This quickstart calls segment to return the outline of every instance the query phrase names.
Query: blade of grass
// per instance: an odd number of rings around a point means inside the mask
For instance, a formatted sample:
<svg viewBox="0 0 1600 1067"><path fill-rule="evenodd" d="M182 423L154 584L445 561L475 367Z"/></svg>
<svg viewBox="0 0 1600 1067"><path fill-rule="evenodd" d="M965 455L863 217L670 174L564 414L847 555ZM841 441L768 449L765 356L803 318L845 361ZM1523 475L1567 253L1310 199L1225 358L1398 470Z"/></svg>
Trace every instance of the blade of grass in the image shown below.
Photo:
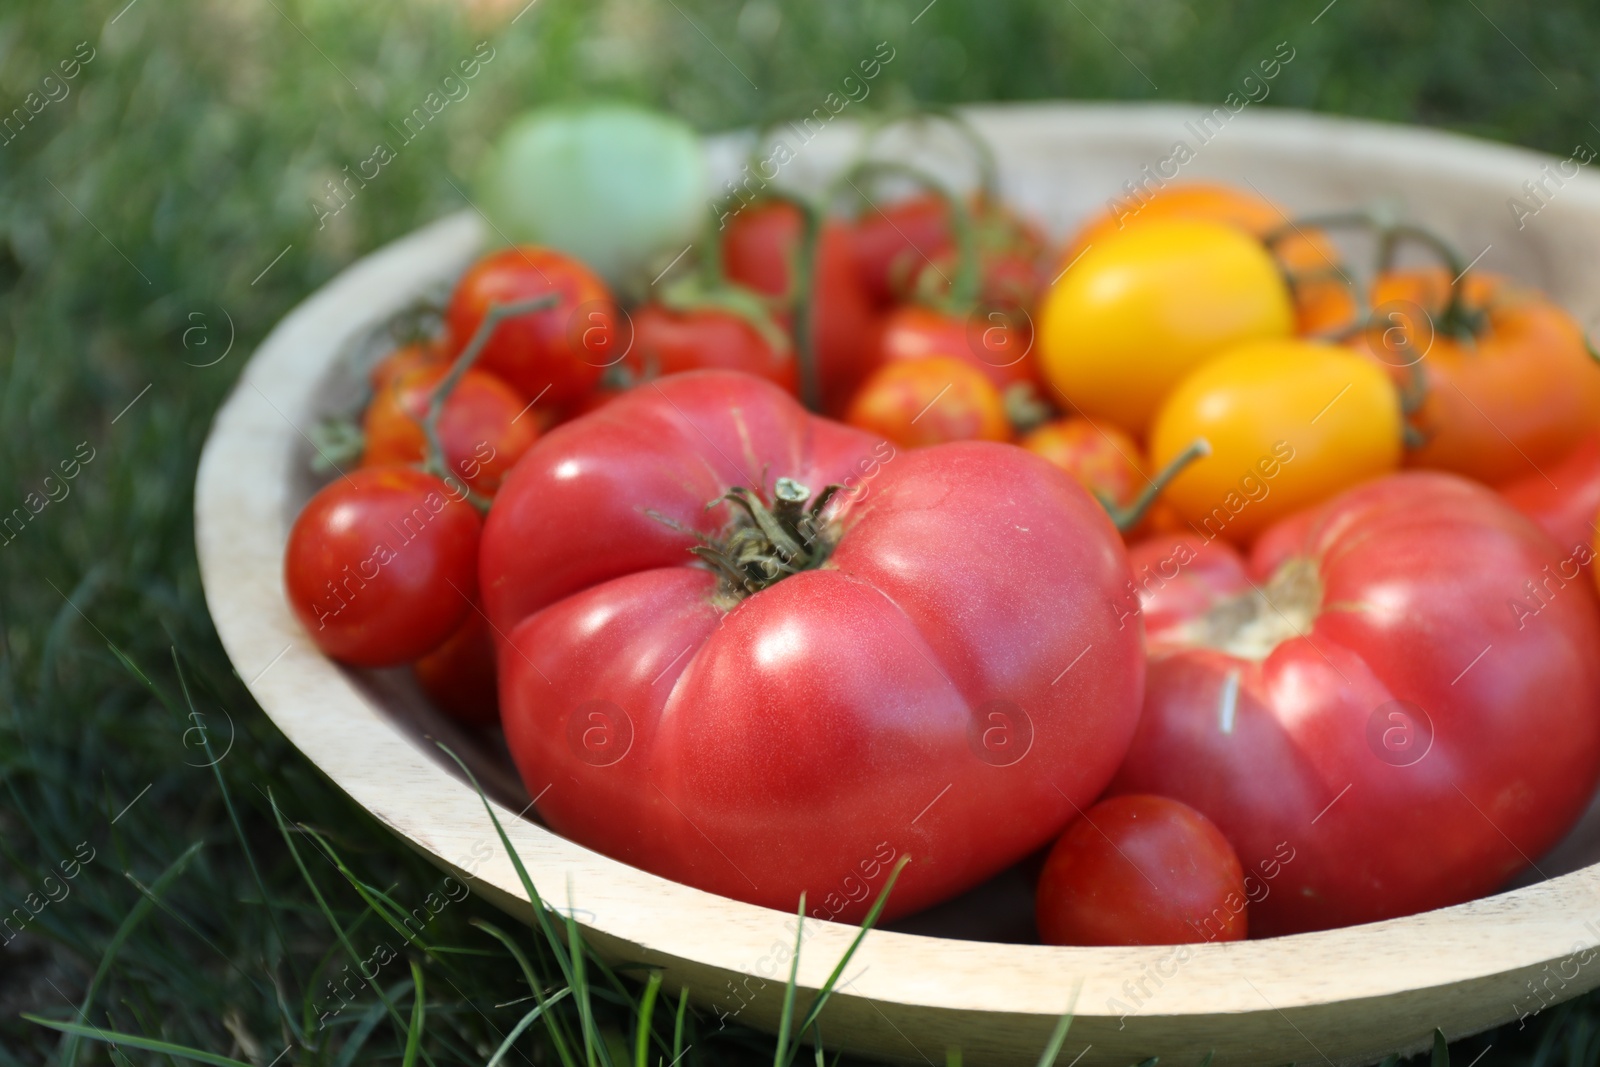
<svg viewBox="0 0 1600 1067"><path fill-rule="evenodd" d="M425 1024L426 1003L424 977L421 964L413 958L410 962L414 994L413 1008L407 1031L402 1067L414 1067L420 1051Z"/></svg>
<svg viewBox="0 0 1600 1067"><path fill-rule="evenodd" d="M491 1058L487 1062L486 1067L497 1067L504 1056L512 1047L516 1039L551 1007L569 995L571 991L570 987L561 990L553 996L537 1005L522 1017L507 1035Z"/></svg>
<svg viewBox="0 0 1600 1067"><path fill-rule="evenodd" d="M571 985L579 1012L580 1024L588 1067L596 1067L597 1062L603 1062L606 1067L612 1067L608 1050L599 1036L595 1023L586 969L585 952L578 927L572 912L569 887L569 907L564 919L567 933L572 975Z"/></svg>
<svg viewBox="0 0 1600 1067"><path fill-rule="evenodd" d="M503 826L477 780L465 763L446 745L439 742L438 746L458 765L478 794L512 863L532 907L536 924L548 940L569 987L575 987L571 963L566 954L566 947L556 933L543 901Z"/></svg>
<svg viewBox="0 0 1600 1067"><path fill-rule="evenodd" d="M673 1058L670 1067L674 1067L684 1053L683 1039L685 1019L688 1004L689 990L685 986L680 992L680 997L675 1019L672 1049Z"/></svg>
<svg viewBox="0 0 1600 1067"><path fill-rule="evenodd" d="M550 1002L546 999L540 982L525 954L509 935L485 920L474 918L471 922L498 940L510 953L521 968L532 993L541 1008L547 1008ZM551 1015L546 1024L564 1067L577 1067L570 1048L570 1040L558 1015ZM570 992L570 986L562 993Z"/></svg>
<svg viewBox="0 0 1600 1067"><path fill-rule="evenodd" d="M791 958L791 970L785 989L776 1044L774 1050L774 1067L783 1067L792 1057L788 1052L795 1005L799 960L803 937L803 926L805 919L805 895L803 891L799 899L794 949Z"/></svg>
<svg viewBox="0 0 1600 1067"><path fill-rule="evenodd" d="M662 983L663 976L660 971L653 971L650 975L643 995L640 1001L635 1046L634 1067L648 1067L647 1060L648 1045L652 1030L652 1017L656 999Z"/></svg>
<svg viewBox="0 0 1600 1067"><path fill-rule="evenodd" d="M333 912L306 866L295 843L286 820L274 797L269 790L268 799L282 835L289 848L292 857L324 916L332 927L353 962L362 958L350 941L347 933ZM382 988L369 982L396 1026L403 1030L408 1026ZM432 1067L436 1067L430 1055L424 1050L421 1057Z"/></svg>
<svg viewBox="0 0 1600 1067"><path fill-rule="evenodd" d="M111 967L113 961L128 938L153 909L154 903L183 872L191 860L203 846L203 842L197 841L176 858L151 885L149 895L141 897L122 922L108 944L78 1010L81 1017L88 1019L90 1008ZM64 1036L60 1058L61 1067L75 1067L81 1035L69 1030L63 1030Z"/></svg>
<svg viewBox="0 0 1600 1067"><path fill-rule="evenodd" d="M64 1021L52 1020L22 1012L21 1017L31 1022L72 1036L106 1042L166 1054L173 1057L220 1067L252 1067L252 1065L232 1058L151 1038L118 1032L107 1032L94 1027Z"/></svg>
<svg viewBox="0 0 1600 1067"><path fill-rule="evenodd" d="M225 779L220 770L220 759L215 757L210 743L208 730L201 729L201 740L209 765L217 782L224 805L250 872L267 912L268 920L277 942L277 956L287 962L290 979L298 983L291 954L287 952L287 943L274 897L269 893ZM183 695L191 716L197 713L176 647L172 647L172 658ZM131 666L131 660L119 654L119 658ZM292 1026L292 1016L285 1019Z"/></svg>
<svg viewBox="0 0 1600 1067"><path fill-rule="evenodd" d="M910 855L903 855L897 863L853 940L818 993L800 1028L801 1033L818 1019L846 966L882 913L900 873L911 860ZM795 1049L791 1050L781 1067L788 1067L798 1047L797 1043Z"/></svg>
<svg viewBox="0 0 1600 1067"><path fill-rule="evenodd" d="M1053 1067L1067 1036L1074 1018L1076 1003L1081 990L1082 983L1081 979L1075 983L1067 1011L1059 1019L1045 1048L1038 1062L1038 1067Z"/></svg>
<svg viewBox="0 0 1600 1067"><path fill-rule="evenodd" d="M377 1003L370 1006L362 1013L348 1037L341 1047L332 1067L350 1067L356 1056L364 1046L384 1014L382 1003ZM412 980L407 978L398 983L388 991L391 998L398 1000L412 986Z"/></svg>

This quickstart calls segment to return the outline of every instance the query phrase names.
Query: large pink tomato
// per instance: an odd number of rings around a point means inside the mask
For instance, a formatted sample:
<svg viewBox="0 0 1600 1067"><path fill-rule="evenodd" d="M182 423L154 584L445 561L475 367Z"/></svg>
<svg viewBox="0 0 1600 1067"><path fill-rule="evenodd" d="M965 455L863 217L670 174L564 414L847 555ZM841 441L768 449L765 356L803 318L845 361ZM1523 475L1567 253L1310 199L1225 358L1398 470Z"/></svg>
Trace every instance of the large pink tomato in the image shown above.
<svg viewBox="0 0 1600 1067"><path fill-rule="evenodd" d="M1279 934L1372 921L1465 901L1496 889L1554 844L1584 810L1600 773L1600 612L1592 587L1547 536L1486 488L1451 475L1418 472L1370 482L1266 531L1246 562L1227 546L1190 537L1157 539L1131 552L1149 634L1150 661L1144 717L1112 793L1157 793L1181 800L1208 816L1232 842L1245 866L1274 872L1249 907L1252 935Z"/></svg>
<svg viewBox="0 0 1600 1067"><path fill-rule="evenodd" d="M543 819L574 840L659 874L728 896L792 911L803 891L813 917L860 920L899 856L911 857L890 901L890 915L911 912L979 882L1050 841L1110 780L1133 733L1144 684L1139 627L1120 626L1112 603L1129 581L1125 554L1103 510L1063 472L1013 446L971 442L907 452L806 412L778 386L734 372L702 371L659 379L553 431L527 453L500 490L487 521L481 555L484 605L502 638L498 652L503 721L512 754Z"/></svg>

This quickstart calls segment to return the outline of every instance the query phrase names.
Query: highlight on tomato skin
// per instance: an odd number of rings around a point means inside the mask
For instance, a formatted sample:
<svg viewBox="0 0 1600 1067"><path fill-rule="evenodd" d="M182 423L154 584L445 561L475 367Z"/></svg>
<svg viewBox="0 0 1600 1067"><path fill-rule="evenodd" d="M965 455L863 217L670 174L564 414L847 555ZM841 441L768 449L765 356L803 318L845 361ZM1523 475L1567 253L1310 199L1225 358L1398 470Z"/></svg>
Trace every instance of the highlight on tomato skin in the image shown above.
<svg viewBox="0 0 1600 1067"><path fill-rule="evenodd" d="M439 646L461 625L477 587L477 553L483 523L458 482L454 487L409 465L360 468L328 484L311 498L291 528L285 553L284 577L289 603L305 631L326 655L352 665L366 667L394 666L414 660Z"/></svg>
<svg viewBox="0 0 1600 1067"><path fill-rule="evenodd" d="M1247 937L1250 887L1235 851L1217 827L1202 814L1179 801L1156 795L1121 795L1098 802L1072 823L1048 854L1038 881L1035 921L1045 944L1094 946L1178 944L1237 941Z"/></svg>

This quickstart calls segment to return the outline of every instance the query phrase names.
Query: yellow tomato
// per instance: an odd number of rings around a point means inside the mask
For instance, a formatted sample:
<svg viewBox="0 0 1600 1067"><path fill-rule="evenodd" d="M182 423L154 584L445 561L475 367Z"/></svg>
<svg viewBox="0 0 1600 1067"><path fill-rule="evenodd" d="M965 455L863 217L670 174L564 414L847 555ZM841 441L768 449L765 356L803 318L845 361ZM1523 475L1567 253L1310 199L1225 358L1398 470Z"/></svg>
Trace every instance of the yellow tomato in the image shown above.
<svg viewBox="0 0 1600 1067"><path fill-rule="evenodd" d="M882 436L903 447L918 447L962 440L1008 441L1012 435L1002 396L986 375L966 361L946 356L889 362L877 370L862 385L853 398L845 419L848 424Z"/></svg>
<svg viewBox="0 0 1600 1067"><path fill-rule="evenodd" d="M1397 469L1403 450L1401 406L1397 390L1378 363L1336 346L1300 340L1274 340L1241 345L1205 363L1176 385L1155 418L1150 441L1152 464L1161 467L1201 436L1209 442L1212 452L1192 464L1168 486L1165 498L1201 535L1244 542L1269 524L1359 483Z"/></svg>
<svg viewBox="0 0 1600 1067"><path fill-rule="evenodd" d="M1128 228L1093 245L1056 281L1044 297L1039 316L1038 353L1043 373L1072 406L1091 416L1102 416L1135 433L1143 433L1166 394L1184 374L1220 351L1250 340L1289 336L1295 323L1290 293L1272 257L1254 236L1229 224L1205 219L1167 218Z"/></svg>

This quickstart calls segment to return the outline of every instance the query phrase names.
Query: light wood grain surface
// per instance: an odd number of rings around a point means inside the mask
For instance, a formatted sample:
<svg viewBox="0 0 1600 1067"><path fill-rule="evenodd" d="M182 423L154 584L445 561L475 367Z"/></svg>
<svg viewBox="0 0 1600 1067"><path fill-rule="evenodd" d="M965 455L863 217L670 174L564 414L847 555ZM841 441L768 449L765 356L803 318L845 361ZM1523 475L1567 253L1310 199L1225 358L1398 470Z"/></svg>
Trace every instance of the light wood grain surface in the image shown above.
<svg viewBox="0 0 1600 1067"><path fill-rule="evenodd" d="M425 228L361 260L288 314L255 354L215 424L200 466L196 501L199 556L208 603L233 664L271 719L332 781L442 868L459 871L480 854L473 889L525 919L529 908L478 797L428 739L441 738L464 755L483 780L542 894L573 913L605 955L664 968L669 988L689 986L693 1002L754 1026L775 1027L794 918L665 881L582 848L516 816L526 797L495 748L462 735L425 705L401 673L354 674L322 658L297 626L285 602L280 563L290 521L313 488L305 430L350 395L349 345L421 291L447 283L486 242L481 219L470 209ZM1111 1067L1159 1054L1165 1064L1193 1064L1213 1049L1217 1064L1368 1063L1393 1050L1421 1048L1437 1025L1454 1039L1600 985L1600 866L1600 841L1587 823L1518 890L1424 915L1338 931L1251 942L1194 946L1178 964L1171 949L1084 949L996 943L875 930L855 958L822 1023L827 1042L910 1063L942 1063L946 1045L960 1045L972 1065L1034 1063L1058 1015L1073 1006L1077 1016L1060 1061ZM1600 179L1573 179L1520 231L1507 203L1551 158L1420 129L1246 109L1199 149L1181 176L1246 183L1302 212L1391 197L1473 256L1488 248L1480 265L1546 286L1593 330L1600 308ZM1006 195L1060 234L1192 134L1203 106L1061 105L978 108L969 113L997 149ZM782 180L811 184L846 160L855 138L842 119L796 153ZM851 928L816 922L799 962L802 988L819 987L854 933ZM910 136L890 150L959 177L935 143ZM744 147L732 136L707 147L722 174L738 169Z"/></svg>

